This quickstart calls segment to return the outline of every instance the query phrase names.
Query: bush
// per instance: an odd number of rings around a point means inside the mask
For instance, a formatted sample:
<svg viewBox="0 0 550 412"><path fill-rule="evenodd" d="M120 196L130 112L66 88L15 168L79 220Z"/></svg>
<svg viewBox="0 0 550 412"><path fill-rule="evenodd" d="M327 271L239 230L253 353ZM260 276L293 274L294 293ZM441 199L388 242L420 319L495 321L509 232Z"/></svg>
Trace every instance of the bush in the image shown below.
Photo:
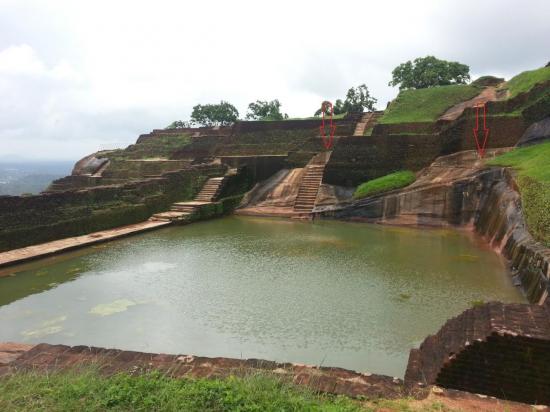
<svg viewBox="0 0 550 412"><path fill-rule="evenodd" d="M359 185L354 193L353 198L358 199L407 186L414 182L416 178L415 174L411 171L398 171L379 178L368 181Z"/></svg>

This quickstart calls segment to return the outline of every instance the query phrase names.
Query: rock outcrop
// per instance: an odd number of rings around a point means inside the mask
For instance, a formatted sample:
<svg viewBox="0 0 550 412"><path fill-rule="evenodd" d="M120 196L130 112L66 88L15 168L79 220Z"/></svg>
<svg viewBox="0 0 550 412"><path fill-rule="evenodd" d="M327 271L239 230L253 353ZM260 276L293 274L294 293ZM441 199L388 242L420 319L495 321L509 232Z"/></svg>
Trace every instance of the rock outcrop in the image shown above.
<svg viewBox="0 0 550 412"><path fill-rule="evenodd" d="M539 143L542 141L550 139L550 115L549 117L534 123L530 126L527 129L522 136L517 145L520 146L524 146Z"/></svg>

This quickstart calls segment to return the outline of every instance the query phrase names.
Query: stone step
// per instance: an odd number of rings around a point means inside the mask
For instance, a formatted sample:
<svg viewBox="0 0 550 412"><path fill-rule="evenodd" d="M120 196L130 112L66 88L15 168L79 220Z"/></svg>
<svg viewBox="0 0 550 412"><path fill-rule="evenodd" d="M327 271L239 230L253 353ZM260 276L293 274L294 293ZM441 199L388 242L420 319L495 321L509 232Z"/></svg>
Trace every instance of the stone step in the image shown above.
<svg viewBox="0 0 550 412"><path fill-rule="evenodd" d="M183 212L189 214L193 213L196 209L197 208L188 207L176 206L172 205L174 206L171 206L170 211L174 211Z"/></svg>

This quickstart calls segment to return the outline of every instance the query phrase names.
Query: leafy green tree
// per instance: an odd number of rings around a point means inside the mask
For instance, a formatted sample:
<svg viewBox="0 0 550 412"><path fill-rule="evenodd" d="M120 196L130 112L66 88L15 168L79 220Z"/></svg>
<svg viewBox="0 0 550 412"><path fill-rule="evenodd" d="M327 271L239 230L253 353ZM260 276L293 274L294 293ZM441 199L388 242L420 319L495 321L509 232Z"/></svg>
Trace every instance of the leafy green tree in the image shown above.
<svg viewBox="0 0 550 412"><path fill-rule="evenodd" d="M333 111L334 115L343 114L349 112L363 112L364 110L371 111L375 110L374 106L378 100L371 96L366 84L362 84L356 87L352 87L347 91L345 102L338 98L333 106ZM315 112L315 116L320 116L322 112L321 108ZM328 106L325 104L325 114L328 115L330 111Z"/></svg>
<svg viewBox="0 0 550 412"><path fill-rule="evenodd" d="M353 87L349 89L347 93L346 98L343 104L343 112L362 112L366 109L368 111L372 111L376 108L373 106L377 103L377 99L371 96L369 90L365 84L361 84L355 88Z"/></svg>
<svg viewBox="0 0 550 412"><path fill-rule="evenodd" d="M458 62L452 62L438 59L433 56L428 56L421 58L417 58L413 61L408 61L397 66L392 72L392 79L389 83L390 86L399 86L399 90L406 89L417 89L438 86L456 84L463 84L470 80L469 66Z"/></svg>
<svg viewBox="0 0 550 412"><path fill-rule="evenodd" d="M249 104L246 119L253 120L281 120L289 118L287 113L283 114L280 109L282 104L276 99L271 101L262 101L258 100L255 102Z"/></svg>
<svg viewBox="0 0 550 412"><path fill-rule="evenodd" d="M189 121L184 121L178 120L173 122L164 129L175 129L190 128L192 127L192 123Z"/></svg>
<svg viewBox="0 0 550 412"><path fill-rule="evenodd" d="M228 102L222 101L218 104L207 104L203 105L199 104L193 107L191 118L191 122L205 126L222 126L229 125L238 120L239 114L237 108Z"/></svg>

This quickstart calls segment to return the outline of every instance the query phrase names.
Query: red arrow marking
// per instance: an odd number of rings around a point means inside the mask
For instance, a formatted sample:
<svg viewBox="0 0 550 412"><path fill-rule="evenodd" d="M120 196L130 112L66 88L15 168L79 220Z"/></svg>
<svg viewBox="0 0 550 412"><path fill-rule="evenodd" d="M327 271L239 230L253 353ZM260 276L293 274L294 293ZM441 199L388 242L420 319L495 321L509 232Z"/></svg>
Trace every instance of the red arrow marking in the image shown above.
<svg viewBox="0 0 550 412"><path fill-rule="evenodd" d="M331 102L325 101L322 104L321 113L322 111L322 123L320 127L320 133L325 149L329 149L332 147L334 135L336 127L333 123L333 106ZM326 134L325 117L326 106L330 106L330 117L329 130L329 134L328 139Z"/></svg>
<svg viewBox="0 0 550 412"><path fill-rule="evenodd" d="M476 144L477 151L480 158L484 157L486 147L490 130L490 129L486 127L486 104L485 103L474 106L476 110L476 126L473 130L474 137ZM482 107L483 109L483 127L484 137L482 145L479 140L479 112Z"/></svg>

